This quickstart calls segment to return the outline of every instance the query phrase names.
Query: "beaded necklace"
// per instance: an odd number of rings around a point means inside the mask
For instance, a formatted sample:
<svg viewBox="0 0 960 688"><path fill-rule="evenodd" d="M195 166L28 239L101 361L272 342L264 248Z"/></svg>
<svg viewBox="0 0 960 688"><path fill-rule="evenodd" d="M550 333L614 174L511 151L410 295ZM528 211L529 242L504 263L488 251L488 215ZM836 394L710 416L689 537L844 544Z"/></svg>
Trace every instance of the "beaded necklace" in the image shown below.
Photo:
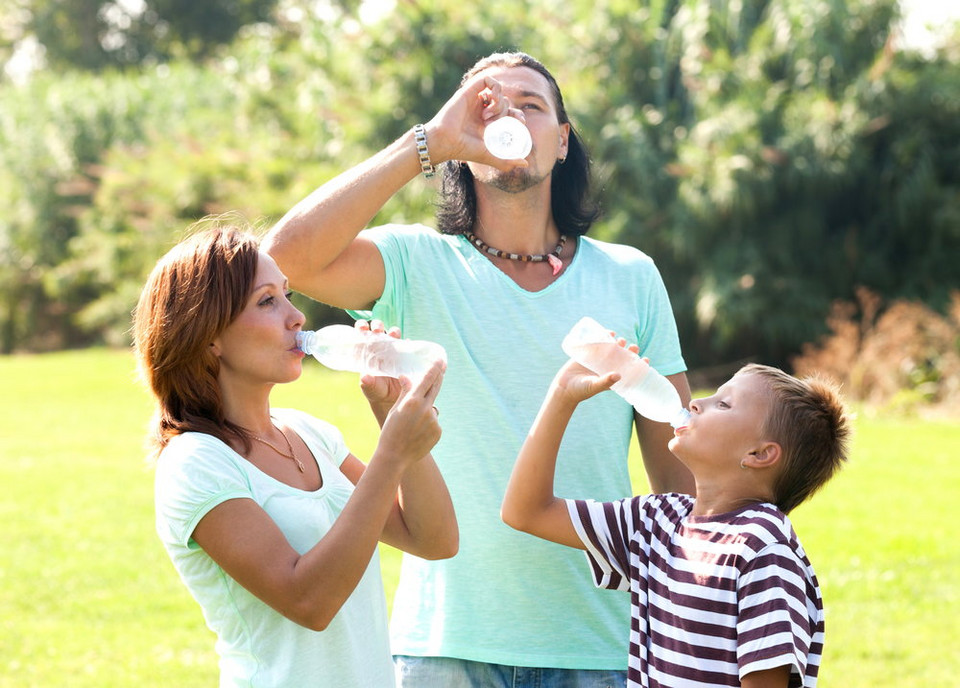
<svg viewBox="0 0 960 688"><path fill-rule="evenodd" d="M484 242L472 232L468 231L463 235L481 251L499 258L523 262L546 262L550 265L555 277L563 268L563 264L559 257L565 245L567 239L566 235L560 235L559 242L551 253L539 254L519 254L506 252L492 247Z"/></svg>

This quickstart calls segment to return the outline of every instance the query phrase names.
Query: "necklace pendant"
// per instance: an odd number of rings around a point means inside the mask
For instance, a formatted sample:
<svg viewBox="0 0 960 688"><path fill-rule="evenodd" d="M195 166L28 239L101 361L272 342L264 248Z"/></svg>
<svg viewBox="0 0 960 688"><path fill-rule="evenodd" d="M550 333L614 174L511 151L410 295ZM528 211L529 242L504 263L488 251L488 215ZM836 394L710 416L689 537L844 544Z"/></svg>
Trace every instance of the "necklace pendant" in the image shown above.
<svg viewBox="0 0 960 688"><path fill-rule="evenodd" d="M561 260L556 256L552 254L547 254L547 260L551 267L553 276L558 275L563 268L563 264Z"/></svg>
<svg viewBox="0 0 960 688"><path fill-rule="evenodd" d="M305 468L303 463L297 458L295 458L298 467L300 472L303 473L305 472Z"/></svg>

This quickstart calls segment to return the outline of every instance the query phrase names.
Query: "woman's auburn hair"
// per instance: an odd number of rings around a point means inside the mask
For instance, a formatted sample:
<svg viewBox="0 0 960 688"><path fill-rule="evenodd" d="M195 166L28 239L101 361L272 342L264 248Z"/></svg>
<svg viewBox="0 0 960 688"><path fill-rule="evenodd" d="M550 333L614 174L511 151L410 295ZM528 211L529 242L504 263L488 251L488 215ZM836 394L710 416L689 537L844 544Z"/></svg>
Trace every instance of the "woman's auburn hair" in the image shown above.
<svg viewBox="0 0 960 688"><path fill-rule="evenodd" d="M134 350L140 375L154 396L157 405L148 440L152 454L157 455L174 436L190 431L208 433L229 444L232 439L246 446L247 432L225 419L218 378L220 361L213 351L212 343L242 312L252 292L259 256L259 243L256 237L233 226L216 226L188 236L158 261L147 280L134 312L133 325Z"/></svg>

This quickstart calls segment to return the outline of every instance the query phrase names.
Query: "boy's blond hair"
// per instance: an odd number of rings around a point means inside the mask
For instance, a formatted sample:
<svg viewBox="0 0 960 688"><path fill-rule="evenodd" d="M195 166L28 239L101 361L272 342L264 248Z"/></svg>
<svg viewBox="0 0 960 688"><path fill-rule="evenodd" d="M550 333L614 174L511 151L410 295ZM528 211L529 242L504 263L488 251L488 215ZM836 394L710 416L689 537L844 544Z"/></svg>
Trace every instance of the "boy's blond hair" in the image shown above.
<svg viewBox="0 0 960 688"><path fill-rule="evenodd" d="M814 377L799 379L773 367L756 364L747 364L737 374L757 375L764 380L771 394L772 402L764 426L765 435L780 445L782 450L781 470L773 486L774 502L784 513L788 513L822 487L836 472L847 459L848 443L852 432L850 418L836 386L824 380Z"/></svg>

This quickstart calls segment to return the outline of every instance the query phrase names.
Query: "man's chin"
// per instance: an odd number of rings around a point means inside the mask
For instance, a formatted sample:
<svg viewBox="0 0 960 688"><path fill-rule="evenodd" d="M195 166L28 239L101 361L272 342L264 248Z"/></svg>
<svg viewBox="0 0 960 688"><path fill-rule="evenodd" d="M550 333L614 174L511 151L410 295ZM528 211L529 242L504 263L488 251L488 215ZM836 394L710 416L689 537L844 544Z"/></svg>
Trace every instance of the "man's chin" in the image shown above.
<svg viewBox="0 0 960 688"><path fill-rule="evenodd" d="M491 186L507 193L521 193L537 186L543 181L543 178L537 178L531 175L527 168L515 168L507 172L499 172L492 177L489 182Z"/></svg>

